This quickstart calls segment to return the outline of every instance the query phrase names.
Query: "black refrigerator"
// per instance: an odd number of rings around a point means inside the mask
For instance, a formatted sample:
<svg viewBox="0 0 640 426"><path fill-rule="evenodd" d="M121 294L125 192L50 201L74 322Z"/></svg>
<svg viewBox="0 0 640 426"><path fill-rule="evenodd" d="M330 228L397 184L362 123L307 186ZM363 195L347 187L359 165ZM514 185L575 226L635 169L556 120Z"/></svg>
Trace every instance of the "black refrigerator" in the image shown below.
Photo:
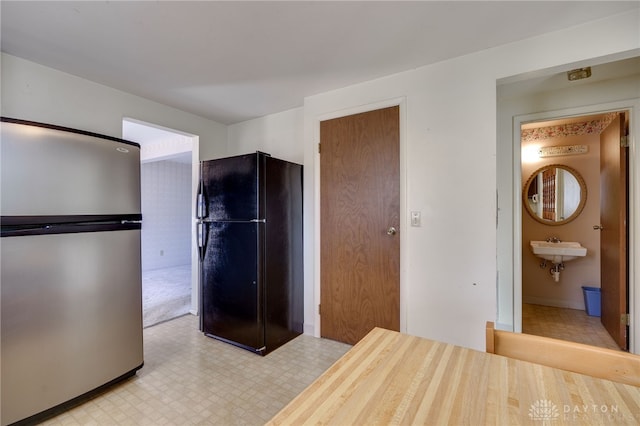
<svg viewBox="0 0 640 426"><path fill-rule="evenodd" d="M201 162L200 185L198 200L198 233L200 260L201 306L201 330L208 336L233 344L264 356L303 332L303 256L302 215L302 166L272 157L262 152Z"/></svg>

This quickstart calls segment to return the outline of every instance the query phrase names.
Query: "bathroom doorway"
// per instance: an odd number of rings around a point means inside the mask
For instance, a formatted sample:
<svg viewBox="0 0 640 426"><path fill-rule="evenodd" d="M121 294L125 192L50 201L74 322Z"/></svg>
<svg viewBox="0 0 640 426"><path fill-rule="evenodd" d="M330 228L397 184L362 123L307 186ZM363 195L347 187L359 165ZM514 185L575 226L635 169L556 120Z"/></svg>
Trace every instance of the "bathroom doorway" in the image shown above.
<svg viewBox="0 0 640 426"><path fill-rule="evenodd" d="M628 248L628 147L624 147L629 130L630 110L608 111L585 115L553 117L520 124L521 151L521 167L523 187L522 238L522 332L547 336L616 349L628 350L628 327L626 320L629 311ZM568 241L577 242L586 249L586 254L557 264L533 255L529 242L535 240Z"/></svg>
<svg viewBox="0 0 640 426"><path fill-rule="evenodd" d="M190 313L197 313L197 293L192 290L197 287L197 262L193 258L193 210L198 167L197 146L197 137L136 120L124 119L123 124L123 137L141 144L141 193L143 224L142 229L142 282L143 304L143 326L148 327Z"/></svg>
<svg viewBox="0 0 640 426"><path fill-rule="evenodd" d="M522 165L521 128L523 124L592 115L618 111L628 111L630 133L628 211L629 238L628 243L628 312L630 316L629 337L629 352L640 353L640 327L634 326L640 323L640 293L635 286L639 281L637 272L640 261L640 225L640 172L640 152L636 146L640 138L640 56L620 55L616 57L599 58L502 78L496 81L497 103L497 230L497 304L496 327L522 333L523 313L523 265L529 261L538 274L545 273L545 279L550 276L548 267L542 270L532 254L529 241L524 239L522 233L523 217L529 215L523 202L523 187L535 168L523 179ZM568 75L572 69L591 66L591 77L576 81L569 80ZM573 266L571 260L560 273L560 287ZM555 226L544 226L549 231L536 236L536 240L551 237ZM593 228L598 222L585 224L583 234L597 233ZM583 298L581 284L573 295L579 300ZM578 154L576 158L586 158Z"/></svg>

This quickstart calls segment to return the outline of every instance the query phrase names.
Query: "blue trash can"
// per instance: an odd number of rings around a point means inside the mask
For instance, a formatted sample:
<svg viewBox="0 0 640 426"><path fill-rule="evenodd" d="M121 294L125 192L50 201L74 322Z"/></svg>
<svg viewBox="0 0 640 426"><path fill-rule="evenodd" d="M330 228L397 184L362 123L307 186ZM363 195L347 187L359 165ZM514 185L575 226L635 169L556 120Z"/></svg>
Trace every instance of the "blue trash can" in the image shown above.
<svg viewBox="0 0 640 426"><path fill-rule="evenodd" d="M601 289L594 287L582 286L584 298L585 308L587 315L591 316L600 317L601 315Z"/></svg>

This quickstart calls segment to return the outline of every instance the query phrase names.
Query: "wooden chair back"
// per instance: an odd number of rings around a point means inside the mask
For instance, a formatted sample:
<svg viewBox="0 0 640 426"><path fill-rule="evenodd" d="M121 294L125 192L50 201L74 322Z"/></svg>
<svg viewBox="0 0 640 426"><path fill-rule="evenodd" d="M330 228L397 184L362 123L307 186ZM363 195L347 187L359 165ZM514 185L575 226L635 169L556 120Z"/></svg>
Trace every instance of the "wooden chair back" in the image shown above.
<svg viewBox="0 0 640 426"><path fill-rule="evenodd" d="M540 336L496 330L493 322L486 322L486 352L548 366L573 372L640 387L640 356L625 352Z"/></svg>

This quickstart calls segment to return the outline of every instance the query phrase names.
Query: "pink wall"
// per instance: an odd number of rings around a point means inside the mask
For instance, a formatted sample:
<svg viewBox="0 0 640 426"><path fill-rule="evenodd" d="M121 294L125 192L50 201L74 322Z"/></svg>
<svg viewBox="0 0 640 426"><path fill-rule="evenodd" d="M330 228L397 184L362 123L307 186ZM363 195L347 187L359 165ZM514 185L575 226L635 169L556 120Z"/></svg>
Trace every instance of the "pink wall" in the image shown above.
<svg viewBox="0 0 640 426"><path fill-rule="evenodd" d="M588 153L584 154L541 158L534 162L526 162L523 154L522 173L523 186L533 172L539 168L551 164L561 164L571 167L580 173L587 186L587 200L583 211L576 219L567 224L555 226L545 225L532 219L523 206L522 223L522 270L523 274L522 281L523 302L578 309L584 309L582 286L600 287L600 232L593 230L593 226L599 224L600 200L599 175L599 133L574 136L558 136L550 138L522 142L523 153L532 145L539 146L588 145ZM560 273L560 282L555 282L549 271L551 263L543 270L539 266L541 259L532 254L529 244L531 240L544 240L551 236L556 236L563 241L576 241L587 248L587 255L565 263L565 269Z"/></svg>

